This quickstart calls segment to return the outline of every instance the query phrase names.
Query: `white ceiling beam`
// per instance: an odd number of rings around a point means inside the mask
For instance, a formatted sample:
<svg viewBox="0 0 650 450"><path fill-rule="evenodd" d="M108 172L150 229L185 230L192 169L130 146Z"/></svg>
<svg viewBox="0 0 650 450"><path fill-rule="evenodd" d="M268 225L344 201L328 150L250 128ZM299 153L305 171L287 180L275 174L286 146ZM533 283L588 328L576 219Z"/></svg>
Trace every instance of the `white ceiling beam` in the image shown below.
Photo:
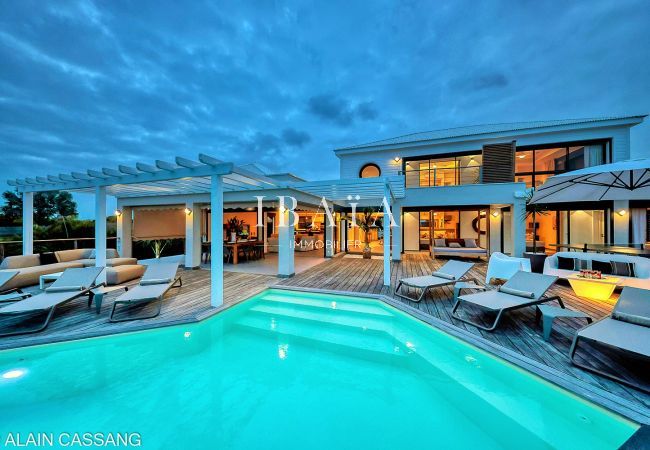
<svg viewBox="0 0 650 450"><path fill-rule="evenodd" d="M58 177L62 180L63 180L67 182L73 182L77 180L77 179L73 177L69 174L59 174Z"/></svg>
<svg viewBox="0 0 650 450"><path fill-rule="evenodd" d="M174 164L169 163L161 160L156 160L155 163L156 167L162 170L170 171L174 171L178 169L179 167Z"/></svg>
<svg viewBox="0 0 650 450"><path fill-rule="evenodd" d="M45 184L49 183L49 181L48 179L43 177L37 176L36 179L39 183L43 183Z"/></svg>
<svg viewBox="0 0 650 450"><path fill-rule="evenodd" d="M138 162L137 164L136 162L136 168L142 172L146 172L149 173L154 174L160 171L160 170L153 166L146 164Z"/></svg>
<svg viewBox="0 0 650 450"><path fill-rule="evenodd" d="M113 177L121 177L123 174L117 170L109 168L102 168L102 173L103 173L108 176Z"/></svg>
<svg viewBox="0 0 650 450"><path fill-rule="evenodd" d="M201 163L214 166L222 163L224 162L220 160L212 157L208 155L201 153L198 156Z"/></svg>
<svg viewBox="0 0 650 450"><path fill-rule="evenodd" d="M201 163L193 161L183 157L177 156L175 159L176 164L182 167L191 168L195 168L201 165Z"/></svg>
<svg viewBox="0 0 650 450"><path fill-rule="evenodd" d="M129 175L137 175L141 173L138 169L123 165L119 165L118 168L121 173Z"/></svg>
<svg viewBox="0 0 650 450"><path fill-rule="evenodd" d="M87 170L87 172L90 177L97 178L105 179L109 178L108 176L101 172L94 170L91 169Z"/></svg>
<svg viewBox="0 0 650 450"><path fill-rule="evenodd" d="M82 173L76 172L72 172L71 174L73 178L77 179L78 180L89 180L92 178L87 175Z"/></svg>

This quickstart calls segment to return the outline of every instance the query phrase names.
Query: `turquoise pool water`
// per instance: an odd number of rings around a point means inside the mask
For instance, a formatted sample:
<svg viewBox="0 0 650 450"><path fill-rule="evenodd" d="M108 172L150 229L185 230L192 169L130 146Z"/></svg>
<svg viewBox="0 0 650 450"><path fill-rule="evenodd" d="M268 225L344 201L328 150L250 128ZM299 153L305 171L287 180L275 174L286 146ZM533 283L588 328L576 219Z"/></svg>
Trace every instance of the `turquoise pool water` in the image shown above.
<svg viewBox="0 0 650 450"><path fill-rule="evenodd" d="M9 433L72 433L140 433L142 448L203 449L432 449L617 449L639 426L591 404L378 301L341 296L269 290L202 323L125 335L0 352L0 448Z"/></svg>

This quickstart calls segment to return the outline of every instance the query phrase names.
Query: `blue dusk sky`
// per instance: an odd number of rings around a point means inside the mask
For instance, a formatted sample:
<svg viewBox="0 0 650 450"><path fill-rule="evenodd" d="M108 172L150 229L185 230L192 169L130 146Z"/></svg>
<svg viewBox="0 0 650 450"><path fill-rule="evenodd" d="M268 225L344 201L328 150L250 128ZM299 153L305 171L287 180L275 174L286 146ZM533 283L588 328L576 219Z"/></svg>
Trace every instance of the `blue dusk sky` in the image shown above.
<svg viewBox="0 0 650 450"><path fill-rule="evenodd" d="M331 149L408 133L473 124L650 113L650 4L649 0L574 1L324 2L295 2L27 1L2 1L0 8L0 143L2 150L2 190L6 179L153 161L180 155L193 158L201 151L240 164L259 162L276 172L290 171L309 179L338 178L338 163ZM632 130L633 152L650 145L650 126L646 123ZM91 216L91 198L79 201L82 216Z"/></svg>

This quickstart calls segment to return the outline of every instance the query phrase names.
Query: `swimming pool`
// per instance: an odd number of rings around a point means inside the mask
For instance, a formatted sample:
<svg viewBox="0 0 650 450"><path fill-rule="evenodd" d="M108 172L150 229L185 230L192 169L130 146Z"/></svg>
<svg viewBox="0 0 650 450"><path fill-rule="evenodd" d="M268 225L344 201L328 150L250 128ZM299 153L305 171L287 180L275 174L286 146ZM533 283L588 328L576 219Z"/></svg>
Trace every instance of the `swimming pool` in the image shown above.
<svg viewBox="0 0 650 450"><path fill-rule="evenodd" d="M376 300L270 289L201 323L128 334L0 352L0 440L10 433L102 433L139 433L143 448L303 449L498 449L612 449L623 443L638 426Z"/></svg>

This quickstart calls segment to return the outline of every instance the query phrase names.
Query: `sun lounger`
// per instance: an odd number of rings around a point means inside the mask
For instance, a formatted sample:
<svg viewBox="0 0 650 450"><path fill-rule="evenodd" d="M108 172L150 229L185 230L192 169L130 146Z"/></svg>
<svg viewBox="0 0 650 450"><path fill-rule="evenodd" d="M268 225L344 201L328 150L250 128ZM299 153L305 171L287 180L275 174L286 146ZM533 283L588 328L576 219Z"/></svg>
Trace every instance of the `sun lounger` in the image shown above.
<svg viewBox="0 0 650 450"><path fill-rule="evenodd" d="M448 285L452 285L460 281L468 280L465 276L474 264L454 260L450 260L439 269L428 276L423 276L400 279L395 290L394 295L412 301L418 302L422 300L429 289ZM408 288L421 289L421 293L416 299L400 292L403 285Z"/></svg>
<svg viewBox="0 0 650 450"><path fill-rule="evenodd" d="M631 287L624 287L611 315L581 329L576 333L569 353L572 363L581 368L598 374L635 388L650 394L650 385L643 386L619 377L609 372L605 372L578 362L576 356L578 345L581 340L593 341L613 347L618 350L646 358L650 358L650 290Z"/></svg>
<svg viewBox="0 0 650 450"><path fill-rule="evenodd" d="M31 294L25 293L18 288L9 289L7 290L3 288L9 281L19 274L19 271L15 270L2 270L0 273L0 303L6 303L13 302L27 298L31 296Z"/></svg>
<svg viewBox="0 0 650 450"><path fill-rule="evenodd" d="M6 336L39 332L47 327L57 307L81 296L88 294L90 290L96 287L95 283L97 278L103 269L99 267L89 267L85 268L67 268L60 277L42 293L0 308L0 317L27 315L32 315L38 313L47 313L45 321L40 325L31 329L0 333L0 336Z"/></svg>
<svg viewBox="0 0 650 450"><path fill-rule="evenodd" d="M487 289L483 292L464 295L457 298L452 310L452 316L456 319L487 331L493 331L497 326L504 313L509 311L539 304L553 300L557 300L562 308L565 308L561 300L558 296L548 297L544 296L548 290L556 281L558 277L527 272L519 271L512 276L505 284L496 289ZM497 313L494 322L489 326L485 326L479 323L461 317L456 313L461 303L468 303Z"/></svg>
<svg viewBox="0 0 650 450"><path fill-rule="evenodd" d="M112 322L119 322L133 320L141 320L155 317L160 314L162 306L162 299L166 292L173 287L178 287L182 286L182 282L181 277L176 275L178 270L179 262L174 263L157 263L148 265L142 278L139 284L117 298L114 303L111 312L109 320ZM114 319L115 312L118 305L130 305L154 302L159 302L157 310L154 314L142 317L130 317L122 319Z"/></svg>

